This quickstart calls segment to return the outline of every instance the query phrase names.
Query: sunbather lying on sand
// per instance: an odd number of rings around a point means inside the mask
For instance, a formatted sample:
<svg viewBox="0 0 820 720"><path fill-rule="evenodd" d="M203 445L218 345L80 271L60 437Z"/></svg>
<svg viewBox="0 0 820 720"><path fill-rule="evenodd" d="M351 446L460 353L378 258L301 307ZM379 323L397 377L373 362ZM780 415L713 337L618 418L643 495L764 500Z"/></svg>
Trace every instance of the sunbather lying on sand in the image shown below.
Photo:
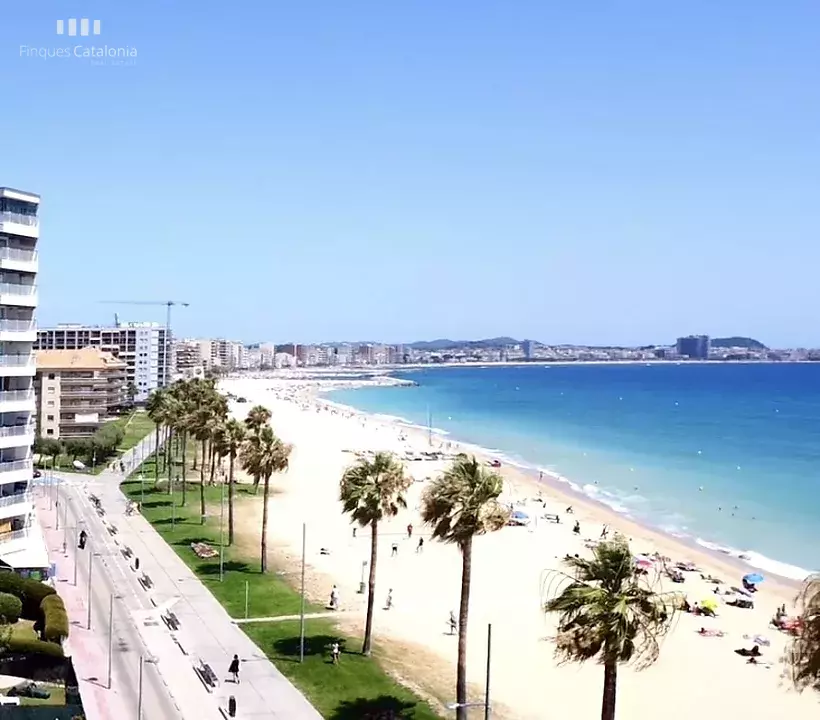
<svg viewBox="0 0 820 720"><path fill-rule="evenodd" d="M724 631L716 629L709 629L702 627L698 630L698 634L705 637L722 637L725 635Z"/></svg>

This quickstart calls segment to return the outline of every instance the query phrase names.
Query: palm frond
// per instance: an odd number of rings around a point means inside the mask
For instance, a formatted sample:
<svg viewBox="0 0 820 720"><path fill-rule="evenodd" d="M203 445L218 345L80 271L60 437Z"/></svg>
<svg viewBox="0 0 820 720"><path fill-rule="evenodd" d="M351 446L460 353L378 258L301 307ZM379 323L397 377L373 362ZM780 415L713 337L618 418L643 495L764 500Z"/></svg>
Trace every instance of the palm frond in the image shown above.
<svg viewBox="0 0 820 720"><path fill-rule="evenodd" d="M393 517L407 505L404 494L411 484L413 480L405 475L403 466L391 453L377 453L372 460L362 459L345 470L340 483L339 496L344 512L349 515L353 521L362 526L366 526L385 517Z"/></svg>
<svg viewBox="0 0 820 720"><path fill-rule="evenodd" d="M810 688L820 692L820 573L808 577L804 582L796 599L801 627L787 649L785 659L790 677L795 687L800 691Z"/></svg>

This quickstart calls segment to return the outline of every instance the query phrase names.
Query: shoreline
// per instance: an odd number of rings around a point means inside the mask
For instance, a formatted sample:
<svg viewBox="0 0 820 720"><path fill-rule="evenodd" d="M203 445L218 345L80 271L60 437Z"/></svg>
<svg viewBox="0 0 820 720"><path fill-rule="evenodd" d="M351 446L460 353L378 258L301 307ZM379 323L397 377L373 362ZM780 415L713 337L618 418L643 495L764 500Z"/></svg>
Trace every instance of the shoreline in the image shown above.
<svg viewBox="0 0 820 720"><path fill-rule="evenodd" d="M753 550L745 550L721 544L702 537L672 533L646 519L636 519L628 511L618 511L606 502L589 494L569 478L525 459L511 457L502 448L492 449L452 436L449 431L439 428L431 428L432 435L467 449L483 460L498 459L506 466L510 466L530 476L531 481L548 486L553 492L564 496L566 500L591 505L597 513L611 513L615 518L632 523L645 531L660 534L672 542L686 546L692 552L707 553L717 562L724 563L739 572L764 571L766 575L791 588L796 593L804 579L818 571L803 568L786 561L764 555ZM316 390L316 397L328 404L367 417L428 433L428 428L405 418L389 414L373 413L328 398L326 394L338 391L378 386L389 386L395 383L370 382L359 380L347 383L342 387L329 387ZM755 564L748 553L756 555L764 561L759 564ZM777 567L792 569L792 575L777 571ZM405 384L397 381L395 385Z"/></svg>

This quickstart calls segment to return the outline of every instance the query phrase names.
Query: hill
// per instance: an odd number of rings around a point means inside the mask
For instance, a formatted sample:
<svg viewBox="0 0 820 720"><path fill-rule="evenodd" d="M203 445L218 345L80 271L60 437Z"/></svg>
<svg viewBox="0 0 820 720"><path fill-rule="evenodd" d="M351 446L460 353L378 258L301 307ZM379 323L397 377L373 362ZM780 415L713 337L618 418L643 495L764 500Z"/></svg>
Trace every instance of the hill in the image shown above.
<svg viewBox="0 0 820 720"><path fill-rule="evenodd" d="M766 346L757 340L751 338L739 336L734 336L725 338L713 338L710 342L711 347L716 348L743 348L749 350L757 350L755 351L769 350Z"/></svg>
<svg viewBox="0 0 820 720"><path fill-rule="evenodd" d="M509 345L520 344L521 341L508 337L499 337L487 339L470 341L457 341L446 339L440 339L429 341L420 341L408 344L407 347L417 350L431 352L436 352L448 349L455 348L483 349Z"/></svg>

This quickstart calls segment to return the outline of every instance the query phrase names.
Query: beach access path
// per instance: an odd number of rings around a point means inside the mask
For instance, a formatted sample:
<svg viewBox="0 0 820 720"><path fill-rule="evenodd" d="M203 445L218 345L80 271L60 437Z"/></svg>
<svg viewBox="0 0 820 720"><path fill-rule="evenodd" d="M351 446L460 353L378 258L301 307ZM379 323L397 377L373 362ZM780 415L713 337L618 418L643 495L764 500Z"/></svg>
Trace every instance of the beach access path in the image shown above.
<svg viewBox="0 0 820 720"><path fill-rule="evenodd" d="M92 606L97 648L85 658L74 653L79 675L97 677L97 684L80 688L85 703L86 694L95 699L107 678L109 597L115 593L115 655L128 655L133 647L150 661L144 665L143 717L195 720L228 717L229 698L235 698L238 718L321 720L321 716L248 637L176 553L140 514L125 516L126 500L118 487L125 475L108 469L98 476L66 475L49 490L60 499L60 530L51 527L51 551L59 543L58 591L72 584L73 564L62 559L62 540L67 516L69 552L84 553L76 549L76 527L85 527L94 556ZM90 720L136 718L138 699L131 687L139 675L139 657L127 659L128 671L114 673L114 688L121 696L125 710L89 713ZM122 458L127 473L153 451L153 437L149 437ZM85 617L75 616L88 605L83 597L70 612L73 633L78 633L77 626L85 627ZM76 591L87 597L86 559L81 557L77 567L80 571ZM228 666L235 653L241 660L239 685L228 680ZM215 674L213 687L202 680L198 671L204 662ZM48 526L55 526L56 510L40 512ZM120 652L120 632L125 624L132 628L125 638L126 652ZM97 589L101 584L98 566L105 567L110 587ZM172 612L178 624L173 631L165 621ZM100 515L90 498L96 496L103 511ZM147 699L145 687L152 687ZM145 702L154 703L153 711Z"/></svg>

